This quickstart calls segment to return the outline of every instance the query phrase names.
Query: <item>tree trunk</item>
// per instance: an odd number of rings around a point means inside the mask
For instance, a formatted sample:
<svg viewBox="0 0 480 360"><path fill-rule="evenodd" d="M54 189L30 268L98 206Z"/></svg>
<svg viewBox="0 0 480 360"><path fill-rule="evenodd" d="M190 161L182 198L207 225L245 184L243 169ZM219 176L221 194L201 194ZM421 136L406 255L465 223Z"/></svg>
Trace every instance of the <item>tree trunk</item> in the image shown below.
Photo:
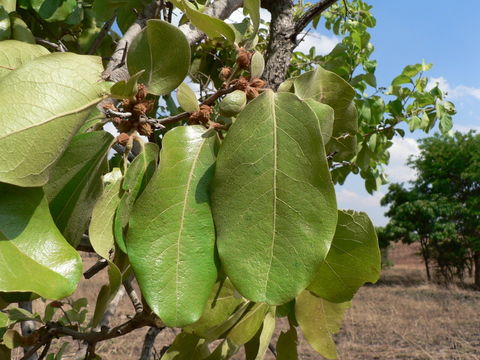
<svg viewBox="0 0 480 360"><path fill-rule="evenodd" d="M295 24L293 18L293 8L294 4L292 0L271 0L267 1L263 0L262 5L271 13L270 32L270 36L266 54L266 62L265 71L263 75L269 87L276 90L280 84L284 81L291 59L292 52L296 45L295 34Z"/></svg>
<svg viewBox="0 0 480 360"><path fill-rule="evenodd" d="M424 261L427 278L427 279L430 283L431 279L431 276L429 262L430 257L429 256L427 241L425 239L421 239L423 240L420 240L421 248L421 253Z"/></svg>
<svg viewBox="0 0 480 360"><path fill-rule="evenodd" d="M475 251L474 256L474 283L478 290L479 289L480 291L480 251Z"/></svg>

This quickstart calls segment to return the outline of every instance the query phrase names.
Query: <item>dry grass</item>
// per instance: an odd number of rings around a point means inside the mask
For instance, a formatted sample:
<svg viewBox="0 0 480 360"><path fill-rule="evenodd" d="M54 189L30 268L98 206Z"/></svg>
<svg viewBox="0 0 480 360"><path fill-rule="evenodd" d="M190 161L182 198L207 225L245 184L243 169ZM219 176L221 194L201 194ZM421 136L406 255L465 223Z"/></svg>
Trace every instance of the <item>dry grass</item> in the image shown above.
<svg viewBox="0 0 480 360"><path fill-rule="evenodd" d="M352 308L347 313L343 329L336 337L341 360L391 360L395 359L424 360L480 360L480 292L458 287L445 288L426 282L423 273L423 266L419 258L415 256L415 248L399 245L391 252L391 258L395 264L393 268L384 271L378 285L363 287L354 299ZM120 338L99 344L98 353L106 360L117 360L138 359L146 329L141 329ZM75 297L87 297L91 308L95 305L95 298L101 285L106 281L105 270L90 281L83 281ZM133 314L133 308L126 296L119 305L118 314L112 325L116 325L127 320L127 315ZM300 344L300 358L304 360L321 359L302 338ZM157 351L172 341L177 331L165 330L157 339L155 346ZM67 358L74 359L76 347L73 343ZM85 258L85 268L94 264L95 258ZM286 325L280 321L275 339L281 329L285 329ZM36 310L42 312L42 303L36 301ZM241 352L234 359L244 359ZM267 354L266 360L274 359L271 354Z"/></svg>

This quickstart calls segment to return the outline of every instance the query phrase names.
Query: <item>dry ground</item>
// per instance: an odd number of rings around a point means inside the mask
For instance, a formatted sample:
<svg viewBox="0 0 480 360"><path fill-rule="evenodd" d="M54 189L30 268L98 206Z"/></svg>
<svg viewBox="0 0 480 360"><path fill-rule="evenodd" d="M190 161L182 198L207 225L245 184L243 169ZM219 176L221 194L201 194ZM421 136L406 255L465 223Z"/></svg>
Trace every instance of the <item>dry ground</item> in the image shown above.
<svg viewBox="0 0 480 360"><path fill-rule="evenodd" d="M480 292L464 287L454 286L448 289L425 282L421 260L414 255L416 249L399 244L390 254L395 266L383 271L382 277L378 284L363 287L355 297L352 308L348 311L342 330L336 337L341 360L391 360L395 359L424 360L480 360ZM99 354L106 360L117 360L138 359L146 330L142 329L119 338L98 345ZM90 307L94 306L95 298L99 288L106 279L105 270L92 280L83 282L75 297L88 297ZM114 325L126 321L128 315L133 313L133 308L126 296L120 303ZM157 339L155 346L157 351L172 341L175 335L174 330L165 330ZM302 338L300 348L300 359L323 359L312 350ZM72 343L67 359L73 359L75 355L76 345ZM85 258L86 269L95 262L95 258ZM42 303L37 300L35 308L42 313ZM234 359L244 359L240 352ZM267 354L266 360L274 359L271 354ZM280 323L278 330L285 328L285 324Z"/></svg>

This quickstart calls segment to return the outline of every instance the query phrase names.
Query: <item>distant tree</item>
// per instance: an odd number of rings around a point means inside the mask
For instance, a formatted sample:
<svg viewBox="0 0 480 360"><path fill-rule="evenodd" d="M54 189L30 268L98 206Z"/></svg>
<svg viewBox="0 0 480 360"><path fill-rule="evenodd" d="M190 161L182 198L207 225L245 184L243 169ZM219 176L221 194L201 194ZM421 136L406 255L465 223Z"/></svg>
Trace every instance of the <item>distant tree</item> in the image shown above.
<svg viewBox="0 0 480 360"><path fill-rule="evenodd" d="M453 136L436 135L432 137L420 140L421 155L408 161L409 166L417 171L417 177L408 189L402 184L392 184L381 203L390 207L386 214L391 219L385 230L389 237L408 243L419 242L421 247L421 254L424 260L428 279L431 279L430 268L431 261L435 260L437 267L444 279L448 280L455 276L462 278L465 270L475 270L475 284L480 287L480 227L479 223L480 213L480 135L471 132L464 134L456 132Z"/></svg>

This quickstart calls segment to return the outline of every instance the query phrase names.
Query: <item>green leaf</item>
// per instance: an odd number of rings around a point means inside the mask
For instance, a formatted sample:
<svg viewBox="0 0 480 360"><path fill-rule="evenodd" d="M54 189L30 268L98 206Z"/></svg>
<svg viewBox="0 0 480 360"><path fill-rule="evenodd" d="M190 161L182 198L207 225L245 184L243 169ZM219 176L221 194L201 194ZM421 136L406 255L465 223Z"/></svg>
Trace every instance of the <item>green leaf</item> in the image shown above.
<svg viewBox="0 0 480 360"><path fill-rule="evenodd" d="M253 351L250 352L250 356L246 356L246 360L263 360L269 345L275 329L275 307L271 307L265 316L262 327L257 333L259 335L254 347ZM245 344L246 352L247 354L247 346L249 343Z"/></svg>
<svg viewBox="0 0 480 360"><path fill-rule="evenodd" d="M95 129L98 125L99 128L95 130L99 130L103 127L103 123L102 125L100 125L105 117L106 117L104 113L98 107L94 107L90 112L87 118L83 124L78 131L77 135L78 134L89 132L91 128Z"/></svg>
<svg viewBox="0 0 480 360"><path fill-rule="evenodd" d="M36 44L35 38L25 22L19 17L15 14L13 12L10 16L11 25L12 33L12 39L32 44Z"/></svg>
<svg viewBox="0 0 480 360"><path fill-rule="evenodd" d="M195 9L194 5L189 2L182 0L183 6L183 10L189 19L192 24L201 31L205 33L211 39L215 38L224 37L228 42L233 43L235 42L235 33L233 29L227 24L223 21L215 17L210 16L199 11Z"/></svg>
<svg viewBox="0 0 480 360"><path fill-rule="evenodd" d="M240 320L229 332L226 339L237 346L240 346L246 343L255 336L255 335L260 328L270 307L266 304L258 303L259 304L254 304L252 308L248 311L245 314Z"/></svg>
<svg viewBox="0 0 480 360"><path fill-rule="evenodd" d="M316 115L319 126L320 127L323 141L324 144L327 144L330 140L333 132L334 120L334 110L329 106L325 104L319 102L313 99L307 99L305 101Z"/></svg>
<svg viewBox="0 0 480 360"><path fill-rule="evenodd" d="M202 126L175 127L163 137L160 159L161 166L137 201L132 211L127 238L127 249L130 260L145 299L153 311L169 326L184 326L199 320L217 276L214 255L215 231L209 203L209 188L215 160L216 137L202 137L205 130Z"/></svg>
<svg viewBox="0 0 480 360"><path fill-rule="evenodd" d="M199 110L199 104L194 92L191 89L186 83L181 83L177 90L177 99L180 105L183 109L184 111L189 112L194 112L198 110Z"/></svg>
<svg viewBox="0 0 480 360"><path fill-rule="evenodd" d="M157 145L153 143L148 143L143 146L143 150L133 161L127 168L122 185L123 194L117 208L114 223L114 233L117 244L125 254L127 251L125 238L131 211L136 200L143 191L155 172L158 161L159 149Z"/></svg>
<svg viewBox="0 0 480 360"><path fill-rule="evenodd" d="M254 28L253 32L252 37L254 37L258 31L260 23L260 0L245 0L243 6L244 6L244 10L248 13L251 19Z"/></svg>
<svg viewBox="0 0 480 360"><path fill-rule="evenodd" d="M276 346L277 355L276 358L278 360L298 360L298 353L297 351L298 339L296 330L294 326L291 326L287 332L282 332L279 336Z"/></svg>
<svg viewBox="0 0 480 360"><path fill-rule="evenodd" d="M235 310L243 301L243 300L236 292L229 279L224 280L216 283L210 296L200 319L196 322L185 327L184 331L192 333L207 339L209 339L214 331L213 328L218 326L225 322L233 314ZM222 334L225 331L221 331Z"/></svg>
<svg viewBox="0 0 480 360"><path fill-rule="evenodd" d="M311 98L328 105L333 108L335 116L333 128L332 138L326 146L326 154L335 153L334 159L337 161L350 160L355 153L356 147L356 135L358 130L357 117L357 112L353 102L355 91L349 84L336 74L319 67L317 69L303 74L294 81L295 92L300 98L305 99Z"/></svg>
<svg viewBox="0 0 480 360"><path fill-rule="evenodd" d="M407 76L408 75L401 74L393 79L391 83L392 86L397 86L403 84L410 84L411 82L411 77Z"/></svg>
<svg viewBox="0 0 480 360"><path fill-rule="evenodd" d="M295 311L297 320L307 342L319 353L323 356L329 359L336 359L337 355L336 346L332 336L340 330L344 313L351 306L350 302L342 303L339 304L330 302L314 295L308 291L304 291L296 298L296 307Z"/></svg>
<svg viewBox="0 0 480 360"><path fill-rule="evenodd" d="M440 119L439 128L442 134L447 134L449 130L451 130L453 126L452 116L444 113Z"/></svg>
<svg viewBox="0 0 480 360"><path fill-rule="evenodd" d="M369 282L375 283L379 279L381 266L380 252L374 226L366 213L348 210L350 211L339 211L337 227L330 250L324 262L320 267L312 283L308 289L326 300L337 303L351 300L356 292L364 283Z"/></svg>
<svg viewBox="0 0 480 360"><path fill-rule="evenodd" d="M146 84L149 92L155 95L162 95L167 94L172 91L180 85L187 75L190 63L190 47L187 40L182 32L175 26L160 20L148 20L147 25L142 31L132 42L129 49L127 59L127 63L130 74L135 74L144 69L145 71L138 81Z"/></svg>
<svg viewBox="0 0 480 360"><path fill-rule="evenodd" d="M23 64L27 63L36 58L44 55L49 54L48 50L39 45L34 45L19 41L13 40L0 41L0 79L12 72L14 70L18 68Z"/></svg>
<svg viewBox="0 0 480 360"><path fill-rule="evenodd" d="M4 312L0 312L0 339L2 338L8 327L10 323L9 317ZM0 355L2 354L1 352L1 348L0 349ZM1 345L0 346L1 347Z"/></svg>
<svg viewBox="0 0 480 360"><path fill-rule="evenodd" d="M408 65L403 69L402 74L406 76L407 77L415 77L419 73L421 72L423 68L422 64L416 64L414 65Z"/></svg>
<svg viewBox="0 0 480 360"><path fill-rule="evenodd" d="M16 9L16 0L0 0L0 6L1 6L8 12L6 13L14 12Z"/></svg>
<svg viewBox="0 0 480 360"><path fill-rule="evenodd" d="M105 187L101 196L98 200L93 210L89 230L89 236L91 244L97 254L108 260L110 257L110 252L114 246L114 242L113 225L115 212L120 201L120 196L121 182L123 176L119 168L114 168L112 171L104 176Z"/></svg>
<svg viewBox="0 0 480 360"><path fill-rule="evenodd" d="M98 326L102 320L105 312L108 306L115 296L119 289L121 285L122 281L122 275L117 265L110 261L108 261L109 265L108 270L108 283L102 286L98 294L96 302L95 309L91 322L93 327Z"/></svg>
<svg viewBox="0 0 480 360"><path fill-rule="evenodd" d="M144 72L144 69L135 74L130 77L127 81L122 80L114 84L110 89L110 93L113 98L122 99L128 98L132 100L137 93L137 84L138 80Z"/></svg>
<svg viewBox="0 0 480 360"><path fill-rule="evenodd" d="M11 292L34 292L47 299L59 299L67 296L74 292L82 272L82 264L79 254L65 240L57 229L49 212L48 204L41 188L22 188L6 184L0 184L0 192L2 200L0 206L0 291Z"/></svg>
<svg viewBox="0 0 480 360"><path fill-rule="evenodd" d="M67 52L41 56L23 65L0 80L0 111L2 115L0 122L0 140L3 150L0 155L0 181L22 186L40 186L46 183L54 164L61 156L70 141L88 115L89 108L101 100L99 81L103 68L99 57L85 56ZM36 151L31 151L33 143Z"/></svg>
<svg viewBox="0 0 480 360"><path fill-rule="evenodd" d="M49 204L52 215L57 226L71 244L75 246L80 242L82 236L86 229L94 206L102 191L102 182L101 177L107 169L107 153L114 139L112 135L103 131L96 131L75 136L66 150L51 171L51 178L44 188Z"/></svg>
<svg viewBox="0 0 480 360"><path fill-rule="evenodd" d="M7 11L0 5L0 41L5 41L11 38L11 23L9 15ZM8 69L4 69L0 67L0 74L5 71L9 72L8 71ZM2 52L1 54L0 52L0 56L2 56ZM4 57L6 55L4 54L3 54Z"/></svg>
<svg viewBox="0 0 480 360"><path fill-rule="evenodd" d="M289 302L311 282L315 270L326 257L335 230L337 215L335 195L329 172L317 119L309 106L290 93L274 93L268 90L246 106L230 129L219 151L213 188L212 205L217 235L217 245L222 264L228 277L243 296L255 302L266 302L273 305Z"/></svg>
<svg viewBox="0 0 480 360"><path fill-rule="evenodd" d="M62 21L66 19L75 9L77 5L77 0L31 0L31 4L32 8L36 11L41 18L49 22Z"/></svg>
<svg viewBox="0 0 480 360"><path fill-rule="evenodd" d="M182 332L176 336L175 340L162 357L161 360L201 360L209 355L208 346L204 339L192 334Z"/></svg>
<svg viewBox="0 0 480 360"><path fill-rule="evenodd" d="M412 132L417 129L421 127L422 121L419 117L415 116L412 116L409 123L409 130Z"/></svg>

